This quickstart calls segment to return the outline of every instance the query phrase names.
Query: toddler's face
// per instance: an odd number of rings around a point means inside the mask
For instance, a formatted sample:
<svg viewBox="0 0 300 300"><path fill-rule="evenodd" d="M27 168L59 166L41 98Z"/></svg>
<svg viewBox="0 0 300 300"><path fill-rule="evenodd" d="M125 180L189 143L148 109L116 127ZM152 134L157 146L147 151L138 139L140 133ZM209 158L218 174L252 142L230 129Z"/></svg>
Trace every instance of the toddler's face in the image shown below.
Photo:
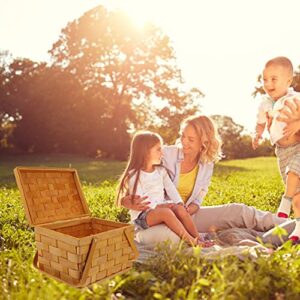
<svg viewBox="0 0 300 300"><path fill-rule="evenodd" d="M265 91L272 99L277 100L287 94L288 89L290 86L292 82L292 78L288 69L282 66L273 64L269 66L264 69L263 74L263 86Z"/></svg>

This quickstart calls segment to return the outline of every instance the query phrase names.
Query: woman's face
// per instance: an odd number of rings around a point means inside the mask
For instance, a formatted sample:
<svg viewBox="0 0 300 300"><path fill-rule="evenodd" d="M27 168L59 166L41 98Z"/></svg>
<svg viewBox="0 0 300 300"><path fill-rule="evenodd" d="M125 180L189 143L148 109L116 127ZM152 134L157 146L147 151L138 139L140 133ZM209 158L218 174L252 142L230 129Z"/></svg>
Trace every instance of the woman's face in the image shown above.
<svg viewBox="0 0 300 300"><path fill-rule="evenodd" d="M184 154L198 155L202 146L201 141L195 130L192 126L186 125L188 126L184 127L181 136L181 141L183 152Z"/></svg>

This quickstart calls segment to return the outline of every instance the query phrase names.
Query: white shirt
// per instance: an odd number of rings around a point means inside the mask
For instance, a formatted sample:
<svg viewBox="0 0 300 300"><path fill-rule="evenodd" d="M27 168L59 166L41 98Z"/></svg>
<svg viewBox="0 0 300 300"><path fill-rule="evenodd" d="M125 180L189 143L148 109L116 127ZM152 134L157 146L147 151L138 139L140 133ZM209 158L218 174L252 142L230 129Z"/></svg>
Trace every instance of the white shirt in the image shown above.
<svg viewBox="0 0 300 300"><path fill-rule="evenodd" d="M267 122L267 114L266 116L267 112L269 115L272 114L273 107L275 103L275 101L268 96L264 94L263 98L258 107L258 112L256 118L257 123L259 124L263 124Z"/></svg>
<svg viewBox="0 0 300 300"><path fill-rule="evenodd" d="M277 142L283 137L284 137L283 130L287 123L276 120L278 119L276 118L280 116L280 111L284 106L287 101L293 104L293 100L296 96L300 101L300 93L295 92L293 89L289 89L288 93L284 96L276 101L273 107L272 115L271 115L273 118L272 123L270 129L270 140L272 145L273 145Z"/></svg>
<svg viewBox="0 0 300 300"><path fill-rule="evenodd" d="M153 209L159 204L166 203L183 203L183 202L175 186L172 182L165 168L161 167L155 167L154 171L150 173L148 172L140 171L140 176L138 181L136 190L135 195L144 196L149 196L145 201L150 201L149 207ZM133 190L136 178L136 173L128 180L129 194L133 195ZM131 221L135 220L142 211L130 210ZM170 200L167 201L166 198L165 191L167 195Z"/></svg>
<svg viewBox="0 0 300 300"><path fill-rule="evenodd" d="M267 122L267 118L266 114L273 118L272 123L270 129L270 139L272 146L284 136L283 131L284 127L286 126L286 122L281 122L277 120L277 117L280 116L280 111L284 107L285 101L290 101L293 103L292 99L296 97L300 99L300 93L295 92L293 88L289 88L287 94L276 101L274 101L269 95L264 95L263 99L258 109L257 120L257 124L265 123Z"/></svg>

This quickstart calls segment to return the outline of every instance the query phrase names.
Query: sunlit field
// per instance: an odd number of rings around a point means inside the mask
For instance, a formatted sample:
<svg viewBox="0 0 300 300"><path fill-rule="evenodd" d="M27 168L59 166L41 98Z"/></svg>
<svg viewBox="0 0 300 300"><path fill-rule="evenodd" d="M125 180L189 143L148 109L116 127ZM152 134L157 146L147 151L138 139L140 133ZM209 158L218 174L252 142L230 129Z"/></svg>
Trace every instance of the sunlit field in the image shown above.
<svg viewBox="0 0 300 300"><path fill-rule="evenodd" d="M93 216L106 219L127 222L129 218L126 209L116 208L114 204L114 194L117 178L124 167L124 163L113 161L102 161L73 156L55 156L41 157L21 156L1 159L0 220L1 250L0 255L0 299L141 299L297 299L300 292L300 259L297 253L299 247L289 247L276 251L270 256L260 256L255 261L246 258L242 260L234 256L214 261L208 261L198 257L196 251L194 256L186 255L178 249L162 248L158 257L154 258L146 265L135 264L133 270L125 274L81 290L73 288L42 275L31 266L35 248L33 229L28 225L12 173L15 165L65 167L71 166L78 169L86 198ZM228 161L217 164L211 187L204 204L208 205L235 202L247 203L261 209L276 210L283 188L278 172L275 158L258 158L254 159Z"/></svg>

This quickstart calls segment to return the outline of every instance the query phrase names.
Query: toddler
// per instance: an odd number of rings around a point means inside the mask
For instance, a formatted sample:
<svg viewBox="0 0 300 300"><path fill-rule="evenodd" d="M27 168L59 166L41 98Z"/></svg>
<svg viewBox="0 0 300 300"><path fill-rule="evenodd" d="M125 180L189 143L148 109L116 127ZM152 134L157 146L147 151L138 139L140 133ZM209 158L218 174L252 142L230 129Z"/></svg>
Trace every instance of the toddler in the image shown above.
<svg viewBox="0 0 300 300"><path fill-rule="evenodd" d="M293 198L296 193L299 192L300 160L300 137L296 134L285 136L283 132L286 123L277 120L286 102L292 103L295 98L300 98L298 94L290 87L293 79L293 67L291 61L285 57L276 57L267 62L263 71L263 85L266 95L260 104L257 119L255 134L252 141L253 148L256 149L261 138L265 128L267 127L270 133L270 140L272 145L275 145L275 152L277 157L281 175L285 185L285 192L280 203L277 214L279 217L288 218L293 203L294 213L296 218L296 225L295 229L289 237L293 242L297 242L300 238L300 203L294 203Z"/></svg>

